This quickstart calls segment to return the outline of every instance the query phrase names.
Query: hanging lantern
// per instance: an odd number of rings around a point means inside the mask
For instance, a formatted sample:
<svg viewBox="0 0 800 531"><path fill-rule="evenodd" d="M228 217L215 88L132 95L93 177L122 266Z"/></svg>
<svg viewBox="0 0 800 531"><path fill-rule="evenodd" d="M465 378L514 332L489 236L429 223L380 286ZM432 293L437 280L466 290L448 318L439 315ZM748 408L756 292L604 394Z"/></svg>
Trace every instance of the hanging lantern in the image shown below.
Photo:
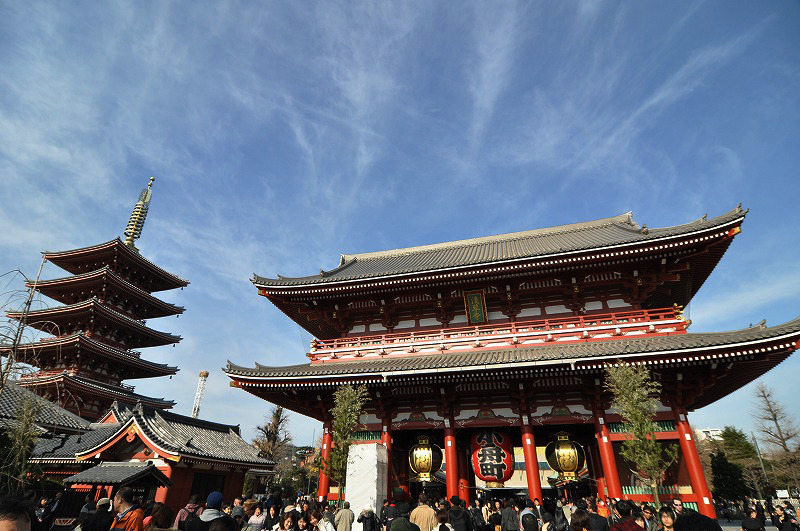
<svg viewBox="0 0 800 531"><path fill-rule="evenodd" d="M442 462L442 450L435 445L430 445L428 436L419 436L417 444L411 448L409 455L409 461L410 467L417 476L418 480L424 482L430 482L432 474L436 473L440 469Z"/></svg>
<svg viewBox="0 0 800 531"><path fill-rule="evenodd" d="M476 433L471 437L472 467L477 477L486 482L487 487L492 488L503 487L504 483L512 477L514 470L514 459L510 436L505 432L490 430L484 430Z"/></svg>
<svg viewBox="0 0 800 531"><path fill-rule="evenodd" d="M552 469L558 472L558 480L577 481L578 474L585 464L585 454L583 448L578 444L570 440L568 432L557 432L555 441L551 441L545 448L545 456L548 463Z"/></svg>

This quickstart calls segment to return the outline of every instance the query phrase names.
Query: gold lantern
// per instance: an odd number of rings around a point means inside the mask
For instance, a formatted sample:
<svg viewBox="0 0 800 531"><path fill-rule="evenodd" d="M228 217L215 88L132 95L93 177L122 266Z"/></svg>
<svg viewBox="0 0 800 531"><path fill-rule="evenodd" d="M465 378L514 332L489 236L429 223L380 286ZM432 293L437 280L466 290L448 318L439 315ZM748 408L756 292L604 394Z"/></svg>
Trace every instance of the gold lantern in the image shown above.
<svg viewBox="0 0 800 531"><path fill-rule="evenodd" d="M551 468L557 472L560 480L576 481L578 474L585 464L585 455L582 446L570 440L568 432L558 432L556 435L556 441L552 441L545 447L545 456L547 461Z"/></svg>
<svg viewBox="0 0 800 531"><path fill-rule="evenodd" d="M441 449L434 445L430 444L428 436L419 436L417 444L410 449L409 456L409 461L410 467L417 476L418 480L424 482L430 482L433 474L437 472L440 468L442 463L442 453Z"/></svg>

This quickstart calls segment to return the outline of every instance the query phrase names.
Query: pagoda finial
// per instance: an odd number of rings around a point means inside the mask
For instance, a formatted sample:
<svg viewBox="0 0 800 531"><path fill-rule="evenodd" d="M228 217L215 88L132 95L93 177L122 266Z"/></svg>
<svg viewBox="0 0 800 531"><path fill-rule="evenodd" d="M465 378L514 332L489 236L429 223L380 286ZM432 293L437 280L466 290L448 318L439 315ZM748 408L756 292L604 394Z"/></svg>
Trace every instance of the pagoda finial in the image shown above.
<svg viewBox="0 0 800 531"><path fill-rule="evenodd" d="M139 198L134 207L124 232L125 237L124 244L133 250L139 252L134 243L136 239L140 238L148 210L152 194L151 188L155 179L151 175L148 185L140 193Z"/></svg>

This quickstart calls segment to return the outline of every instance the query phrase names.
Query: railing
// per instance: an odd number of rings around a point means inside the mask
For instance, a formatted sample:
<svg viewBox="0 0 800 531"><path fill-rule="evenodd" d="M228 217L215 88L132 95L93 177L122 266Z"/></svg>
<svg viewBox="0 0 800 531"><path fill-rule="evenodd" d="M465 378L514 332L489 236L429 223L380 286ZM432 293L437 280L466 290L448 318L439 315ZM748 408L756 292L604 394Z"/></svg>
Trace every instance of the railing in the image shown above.
<svg viewBox="0 0 800 531"><path fill-rule="evenodd" d="M675 421L668 420L666 421L656 421L657 432L667 432L676 431ZM624 423L618 422L613 422L607 424L608 429L610 433L627 433L624 426Z"/></svg>
<svg viewBox="0 0 800 531"><path fill-rule="evenodd" d="M681 485L663 485L657 487L657 490L660 495L671 495L692 494L693 492L691 486ZM648 486L622 486L623 494L632 495L652 495L652 489Z"/></svg>
<svg viewBox="0 0 800 531"><path fill-rule="evenodd" d="M629 311L615 313L530 320L475 326L348 337L325 340L312 339L309 357L316 359L351 354L357 356L373 351L405 349L411 353L424 346L438 346L440 350L471 343L476 347L482 346L481 341L510 340L514 345L529 342L555 341L580 334L573 339L589 339L603 333L604 337L629 333L684 332L688 325L679 307ZM655 324L660 324L662 329L656 331Z"/></svg>

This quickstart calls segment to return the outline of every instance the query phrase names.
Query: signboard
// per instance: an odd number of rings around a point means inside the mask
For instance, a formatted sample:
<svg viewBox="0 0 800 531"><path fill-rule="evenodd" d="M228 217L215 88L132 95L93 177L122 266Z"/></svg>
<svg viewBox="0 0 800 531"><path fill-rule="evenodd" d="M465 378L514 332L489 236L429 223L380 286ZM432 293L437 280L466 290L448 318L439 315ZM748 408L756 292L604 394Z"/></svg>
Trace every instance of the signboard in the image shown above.
<svg viewBox="0 0 800 531"><path fill-rule="evenodd" d="M464 298L467 321L471 325L487 324L488 320L485 297L483 290L464 291Z"/></svg>

